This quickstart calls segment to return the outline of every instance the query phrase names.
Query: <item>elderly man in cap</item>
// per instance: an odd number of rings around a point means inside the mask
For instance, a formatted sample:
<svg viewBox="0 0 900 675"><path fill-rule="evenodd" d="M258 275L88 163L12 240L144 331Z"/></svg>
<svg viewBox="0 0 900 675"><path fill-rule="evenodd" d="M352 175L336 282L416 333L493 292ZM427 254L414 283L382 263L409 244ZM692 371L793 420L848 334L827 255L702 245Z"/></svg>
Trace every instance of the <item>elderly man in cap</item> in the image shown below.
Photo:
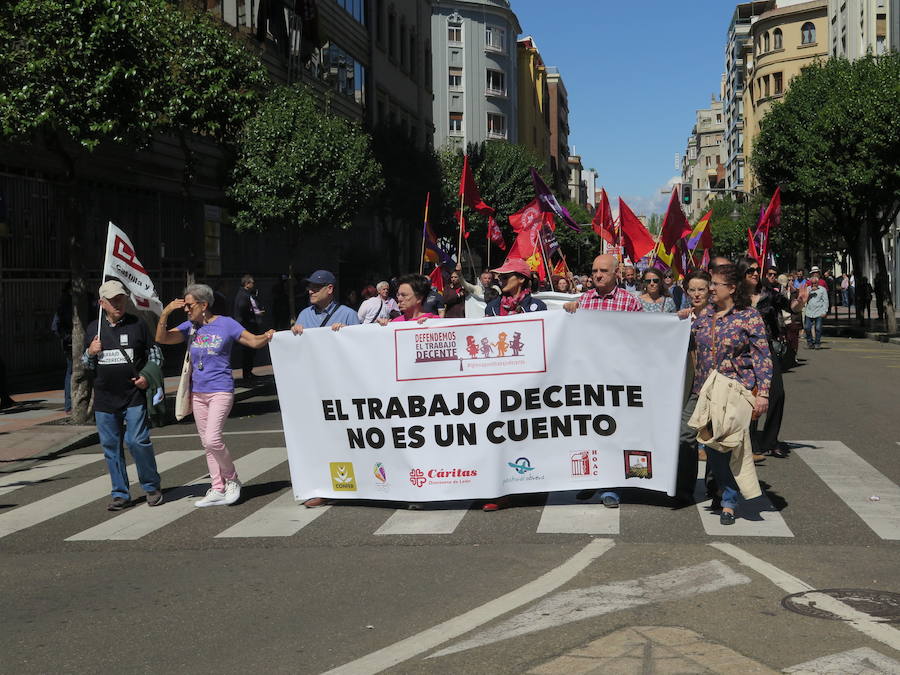
<svg viewBox="0 0 900 675"><path fill-rule="evenodd" d="M150 428L147 411L147 378L141 371L151 362L161 367L163 359L147 325L135 315L126 313L127 293L119 280L110 280L100 285L99 294L103 317L87 326L87 336L93 336L82 358L86 368L94 371L94 402L96 422L112 484L112 498L106 508L110 511L119 511L131 505L124 447L126 445L134 459L142 489L146 492L148 505L154 507L163 503L163 496L153 448L150 438Z"/></svg>
<svg viewBox="0 0 900 675"><path fill-rule="evenodd" d="M310 305L300 312L291 330L296 335L301 335L305 328L330 327L335 330L347 325L356 325L360 323L357 312L349 307L339 304L335 299L335 292L336 278L332 273L326 270L317 270L304 280L308 293Z"/></svg>
<svg viewBox="0 0 900 675"><path fill-rule="evenodd" d="M485 310L485 316L504 316L510 314L522 313L547 310L544 302L531 296L531 270L528 264L523 259L509 259L500 267L492 271L498 275L501 289L501 295L487 303Z"/></svg>
<svg viewBox="0 0 900 675"><path fill-rule="evenodd" d="M317 270L304 280L306 284L309 297L310 305L300 312L295 323L291 328L293 335L301 335L306 328L330 327L335 331L347 325L360 325L359 317L356 311L344 305L339 304L335 299L335 291L336 279L332 273L326 270ZM305 501L304 506L311 508L325 505L328 501L318 496Z"/></svg>

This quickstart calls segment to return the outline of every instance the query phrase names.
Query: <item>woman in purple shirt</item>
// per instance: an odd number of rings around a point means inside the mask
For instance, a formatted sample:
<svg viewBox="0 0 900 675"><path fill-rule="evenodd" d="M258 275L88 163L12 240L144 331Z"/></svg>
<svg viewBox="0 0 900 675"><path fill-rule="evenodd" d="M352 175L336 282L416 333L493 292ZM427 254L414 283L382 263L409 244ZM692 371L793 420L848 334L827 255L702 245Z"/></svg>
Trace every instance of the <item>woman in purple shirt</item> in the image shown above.
<svg viewBox="0 0 900 675"><path fill-rule="evenodd" d="M772 367L766 330L761 316L755 308L751 307L749 293L743 279L736 266L729 264L716 267L709 286L711 304L699 314L692 324L692 332L696 346L696 367L692 393L698 393L714 369L723 375L742 384L755 398L753 417L757 418L766 412L772 377ZM729 464L731 452L707 451L708 465L723 493L721 523L727 525L734 524L738 493L738 488Z"/></svg>
<svg viewBox="0 0 900 675"><path fill-rule="evenodd" d="M232 318L213 314L211 308L214 301L214 292L208 285L196 284L187 287L183 299L175 299L165 307L157 325L156 342L162 344L177 344L190 340L192 409L200 437L205 450L211 479L211 487L204 498L195 502L195 506L202 507L234 504L240 499L241 486L234 464L222 435L223 427L234 402L234 383L230 365L231 350L235 342L256 349L264 347L276 332L272 329L261 335L253 335ZM167 331L168 316L176 309L184 309L189 320Z"/></svg>

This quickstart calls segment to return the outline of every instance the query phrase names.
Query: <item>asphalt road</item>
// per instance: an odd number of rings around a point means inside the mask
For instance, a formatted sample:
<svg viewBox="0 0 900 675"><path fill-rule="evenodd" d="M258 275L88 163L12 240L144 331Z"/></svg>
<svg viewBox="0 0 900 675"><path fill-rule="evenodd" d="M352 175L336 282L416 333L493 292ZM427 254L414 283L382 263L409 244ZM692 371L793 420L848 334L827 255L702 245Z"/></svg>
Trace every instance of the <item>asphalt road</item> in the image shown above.
<svg viewBox="0 0 900 675"><path fill-rule="evenodd" d="M284 446L276 400L271 397L238 403L226 429L231 452L260 471L246 484L244 501L230 508L190 509L189 496L203 494L205 465L192 424L168 427L155 433L156 454L172 453L174 465L163 473L172 520L131 540L113 540L130 532L110 530L105 495L85 486L106 474L98 457L9 491L10 474L0 480L0 581L4 608L0 617L0 671L12 673L154 672L158 671L320 673L346 666L337 672L464 673L695 672L775 672L822 658L803 672L820 672L841 660L868 654L871 672L900 672L900 606L891 625L871 618L885 607L842 603L817 594L811 602L851 621L804 615L784 608L782 600L794 592L825 589L863 589L900 593L900 509L895 499L900 482L899 347L868 341L833 339L785 377L788 396L782 439L798 442L788 460L767 459L758 470L773 508L744 535L708 533L702 507L674 508L664 496L626 490L611 534L540 532L546 496L536 495L496 514L468 509L450 534L375 534L396 512L391 504L342 505L316 511L296 509L298 532L276 536L242 536L290 490L288 467L272 449ZM853 476L819 465L832 452ZM151 512L142 502L129 512L136 523ZM74 491L75 495L55 512L46 504ZM95 456L102 451L94 445L74 454ZM883 485L867 480L881 473ZM448 504L452 511L472 505Z"/></svg>

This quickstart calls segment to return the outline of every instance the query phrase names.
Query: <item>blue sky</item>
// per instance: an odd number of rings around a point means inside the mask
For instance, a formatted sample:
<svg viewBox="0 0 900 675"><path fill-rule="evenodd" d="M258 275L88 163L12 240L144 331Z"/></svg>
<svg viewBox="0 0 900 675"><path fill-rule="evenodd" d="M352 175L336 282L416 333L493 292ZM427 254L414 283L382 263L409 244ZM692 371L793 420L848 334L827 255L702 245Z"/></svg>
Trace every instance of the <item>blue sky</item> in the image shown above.
<svg viewBox="0 0 900 675"><path fill-rule="evenodd" d="M524 35L533 34L546 65L559 67L569 95L570 119L570 146L574 145L586 168L594 167L599 173L598 185L606 188L615 209L620 194L638 215L664 211L669 197L659 192L677 174L674 163L676 153L683 153L695 119L695 110L709 105L711 94L718 93L723 70L726 33L736 3L728 0L690 0L681 3L668 0L646 0L639 2L612 0L511 0L512 9L518 16Z"/></svg>

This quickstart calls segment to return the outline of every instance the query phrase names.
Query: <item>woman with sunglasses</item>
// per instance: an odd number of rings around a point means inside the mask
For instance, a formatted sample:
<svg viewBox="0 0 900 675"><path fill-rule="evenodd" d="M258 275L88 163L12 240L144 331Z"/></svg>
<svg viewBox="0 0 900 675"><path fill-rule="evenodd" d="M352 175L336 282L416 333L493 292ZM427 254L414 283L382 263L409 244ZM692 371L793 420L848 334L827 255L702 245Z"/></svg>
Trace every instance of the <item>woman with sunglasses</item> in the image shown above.
<svg viewBox="0 0 900 675"><path fill-rule="evenodd" d="M704 309L693 323L692 332L697 351L696 369L692 393L699 396L707 380L716 381L712 376L716 373L738 385L741 396L736 405L747 406L742 410L726 410L726 415L733 420L747 419L747 427L744 438L749 434L749 422L766 412L772 376L772 366L765 327L758 311L751 307L748 289L737 266L729 264L717 267L709 284L711 305ZM743 462L744 452L752 452L749 441L728 452L713 446L712 441L707 441L708 467L722 492L720 522L724 525L734 525L740 481L746 498L755 498L760 492L752 462ZM736 479L733 469L741 468Z"/></svg>
<svg viewBox="0 0 900 675"><path fill-rule="evenodd" d="M492 271L499 276L502 295L487 304L485 310L485 316L500 316L546 310L546 305L540 300L531 296L531 269L523 259L510 259L502 266Z"/></svg>
<svg viewBox="0 0 900 675"><path fill-rule="evenodd" d="M653 269L647 269L642 276L644 291L639 297L645 311L652 312L658 312L673 313L677 310L675 304L663 282L660 272Z"/></svg>
<svg viewBox="0 0 900 675"><path fill-rule="evenodd" d="M157 343L173 345L190 340L191 384L192 409L200 439L205 451L211 480L211 487L203 498L193 504L198 507L204 507L235 504L240 498L241 486L235 467L222 435L224 424L234 403L234 383L230 363L232 347L236 342L254 349L260 349L269 343L276 331L270 330L260 335L253 334L232 318L213 314L211 308L214 301L214 292L208 285L194 284L186 288L182 299L175 299L165 307L158 322L155 339ZM186 312L188 320L171 329L166 330L169 314L181 308Z"/></svg>
<svg viewBox="0 0 900 675"><path fill-rule="evenodd" d="M754 420L751 429L755 460L761 460L766 454L779 458L785 458L787 454L778 439L783 417L785 398L783 383L781 358L787 351L784 332L782 328L781 312L789 313L799 311L805 300L799 295L791 301L776 290L772 282L761 281L761 268L756 259L746 256L738 261L738 268L751 301L751 306L757 309L764 322L773 366L772 383L769 395L769 405L763 430L758 430L758 420Z"/></svg>

